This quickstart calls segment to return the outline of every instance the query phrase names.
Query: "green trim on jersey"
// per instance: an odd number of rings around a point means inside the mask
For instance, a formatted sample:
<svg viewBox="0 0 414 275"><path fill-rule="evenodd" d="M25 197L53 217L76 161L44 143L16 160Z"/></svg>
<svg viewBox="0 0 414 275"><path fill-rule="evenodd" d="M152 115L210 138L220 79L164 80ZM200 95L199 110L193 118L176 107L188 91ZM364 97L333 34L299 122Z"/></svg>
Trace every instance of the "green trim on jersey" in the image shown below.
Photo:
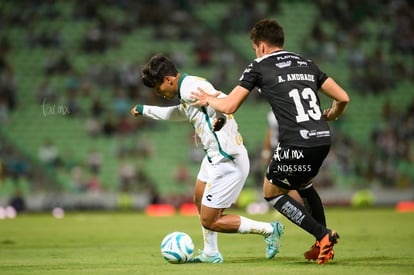
<svg viewBox="0 0 414 275"><path fill-rule="evenodd" d="M212 125L210 119L208 115L205 107L203 106L202 105L201 109L205 115L205 118L210 130L211 130L218 144L219 151L221 155L228 159L233 160L234 160L234 157L225 152L222 148L219 140L216 134L212 129Z"/></svg>
<svg viewBox="0 0 414 275"><path fill-rule="evenodd" d="M139 113L138 114L142 115L143 114L144 106L139 104L137 106L136 104L135 111Z"/></svg>
<svg viewBox="0 0 414 275"><path fill-rule="evenodd" d="M189 75L187 73L183 73L180 77L178 81L178 95L179 99L181 99L181 95L180 90L181 92L181 86L183 80L185 80L183 79Z"/></svg>

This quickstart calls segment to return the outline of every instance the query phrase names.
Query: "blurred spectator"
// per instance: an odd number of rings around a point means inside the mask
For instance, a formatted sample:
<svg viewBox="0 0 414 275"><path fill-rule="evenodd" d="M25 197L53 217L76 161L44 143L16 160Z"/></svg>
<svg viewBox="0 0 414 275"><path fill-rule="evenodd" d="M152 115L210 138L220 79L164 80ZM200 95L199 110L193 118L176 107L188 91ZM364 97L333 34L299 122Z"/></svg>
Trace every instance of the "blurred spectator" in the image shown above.
<svg viewBox="0 0 414 275"><path fill-rule="evenodd" d="M174 170L173 178L176 183L181 184L185 186L189 185L189 187L192 183L192 177L189 170L188 169L183 163L181 163L177 165Z"/></svg>
<svg viewBox="0 0 414 275"><path fill-rule="evenodd" d="M139 90L141 83L140 77L141 73L141 67L140 65L136 63L132 63L132 64L128 66L127 70L124 72L123 77L123 85L127 90L129 100L130 99L134 99L136 96Z"/></svg>
<svg viewBox="0 0 414 275"><path fill-rule="evenodd" d="M145 134L140 134L138 138L136 140L133 148L134 157L145 159L150 157L153 156L155 149L154 145L152 141L151 137Z"/></svg>
<svg viewBox="0 0 414 275"><path fill-rule="evenodd" d="M368 58L365 71L366 77L365 81L368 83L368 87L372 94L377 94L383 92L383 91L391 88L394 84L392 81L391 67L385 59L384 52L380 49L376 49Z"/></svg>
<svg viewBox="0 0 414 275"><path fill-rule="evenodd" d="M112 114L108 114L104 119L103 126L102 124L102 129L104 136L109 137L113 136L117 131L117 123L116 119Z"/></svg>
<svg viewBox="0 0 414 275"><path fill-rule="evenodd" d="M91 25L84 36L82 43L82 48L84 52L89 53L99 53L101 54L105 52L107 48L107 42L106 40L102 29L100 29L98 25Z"/></svg>
<svg viewBox="0 0 414 275"><path fill-rule="evenodd" d="M61 35L59 31L55 29L56 30L48 29L37 30L30 28L29 27L26 39L27 41L28 47L33 48L38 46L44 48L59 48L63 46L63 40Z"/></svg>
<svg viewBox="0 0 414 275"><path fill-rule="evenodd" d="M127 114L123 114L119 116L117 127L117 133L123 135L132 133L135 129L135 126L133 117Z"/></svg>
<svg viewBox="0 0 414 275"><path fill-rule="evenodd" d="M98 119L97 118L92 116L93 117L88 117L85 121L85 129L88 135L92 138L94 138L99 137L102 131L102 128L100 123Z"/></svg>
<svg viewBox="0 0 414 275"><path fill-rule="evenodd" d="M83 114L83 111L80 102L80 98L75 94L69 94L66 98L65 105L67 112L66 112L70 117L73 116L78 116Z"/></svg>
<svg viewBox="0 0 414 275"><path fill-rule="evenodd" d="M95 97L92 102L91 104L90 111L90 115L95 118L100 118L105 111L105 106L99 98L100 97Z"/></svg>
<svg viewBox="0 0 414 275"><path fill-rule="evenodd" d="M213 42L214 35L205 31L205 33L200 34L196 40L196 42L194 50L196 54L197 61L197 65L201 67L207 66L211 65L213 52L214 52Z"/></svg>
<svg viewBox="0 0 414 275"><path fill-rule="evenodd" d="M0 96L0 125L6 124L8 120L9 114L9 106L8 108L7 100Z"/></svg>
<svg viewBox="0 0 414 275"><path fill-rule="evenodd" d="M89 173L89 179L88 177L87 183L88 191L95 192L100 191L101 189L101 185L102 185L101 181L99 177L96 173L92 172Z"/></svg>
<svg viewBox="0 0 414 275"><path fill-rule="evenodd" d="M14 111L17 106L17 79L13 67L6 59L2 57L0 52L0 97L6 100L7 106L9 111Z"/></svg>
<svg viewBox="0 0 414 275"><path fill-rule="evenodd" d="M126 158L122 158L119 165L118 170L118 174L120 182L120 189L124 192L126 192L131 191L135 182L136 170L134 166L131 161L130 161Z"/></svg>
<svg viewBox="0 0 414 275"><path fill-rule="evenodd" d="M9 205L15 209L17 213L23 212L25 209L26 211L26 202L22 193L18 188L10 199L9 204Z"/></svg>
<svg viewBox="0 0 414 275"><path fill-rule="evenodd" d="M121 116L127 114L129 114L130 104L130 103L126 95L124 90L120 87L116 87L114 90L114 94L112 98L112 106L111 106L113 110L117 116Z"/></svg>
<svg viewBox="0 0 414 275"><path fill-rule="evenodd" d="M414 11L414 5L409 1L389 1L389 9L391 14L394 27L394 31L391 33L392 45L392 50L408 55L414 56L414 19L413 15Z"/></svg>
<svg viewBox="0 0 414 275"><path fill-rule="evenodd" d="M39 160L48 165L53 166L51 167L56 167L60 165L61 161L59 154L58 149L52 140L47 138L44 142L39 148L38 150L38 154Z"/></svg>
<svg viewBox="0 0 414 275"><path fill-rule="evenodd" d="M0 37L0 56L6 55L12 49L12 45L8 36L4 35Z"/></svg>
<svg viewBox="0 0 414 275"><path fill-rule="evenodd" d="M83 192L88 190L88 184L84 171L83 167L81 165L77 165L73 167L70 172L72 188L73 186L75 192Z"/></svg>
<svg viewBox="0 0 414 275"><path fill-rule="evenodd" d="M101 152L95 149L92 149L89 153L87 157L87 164L90 172L97 175L98 174L100 173L102 166L103 161L103 157Z"/></svg>
<svg viewBox="0 0 414 275"><path fill-rule="evenodd" d="M24 177L26 179L29 175L30 168L29 166L29 162L24 158L20 152L16 151L14 151L9 157L8 161L7 162L7 168L11 176L16 179Z"/></svg>
<svg viewBox="0 0 414 275"><path fill-rule="evenodd" d="M55 103L57 100L57 95L55 89L50 86L50 79L49 77L45 77L41 82L37 88L37 99L38 103L42 104L46 101L51 103Z"/></svg>
<svg viewBox="0 0 414 275"><path fill-rule="evenodd" d="M66 53L62 53L56 57L50 54L46 56L44 62L43 67L46 75L63 74L64 74L72 70L73 68L68 56Z"/></svg>

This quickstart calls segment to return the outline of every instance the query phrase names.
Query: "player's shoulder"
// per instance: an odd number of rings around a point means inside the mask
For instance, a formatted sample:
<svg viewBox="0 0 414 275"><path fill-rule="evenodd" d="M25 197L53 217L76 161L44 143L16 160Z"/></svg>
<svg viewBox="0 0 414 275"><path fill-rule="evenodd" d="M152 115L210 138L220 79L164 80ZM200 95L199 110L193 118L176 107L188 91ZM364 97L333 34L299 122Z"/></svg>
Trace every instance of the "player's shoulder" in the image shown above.
<svg viewBox="0 0 414 275"><path fill-rule="evenodd" d="M179 97L183 100L187 102L193 102L194 100L191 96L192 91L193 92L197 92L199 88L203 89L206 93L214 94L216 91L212 84L206 79L202 77L190 75L185 75L185 77L180 81L179 86Z"/></svg>

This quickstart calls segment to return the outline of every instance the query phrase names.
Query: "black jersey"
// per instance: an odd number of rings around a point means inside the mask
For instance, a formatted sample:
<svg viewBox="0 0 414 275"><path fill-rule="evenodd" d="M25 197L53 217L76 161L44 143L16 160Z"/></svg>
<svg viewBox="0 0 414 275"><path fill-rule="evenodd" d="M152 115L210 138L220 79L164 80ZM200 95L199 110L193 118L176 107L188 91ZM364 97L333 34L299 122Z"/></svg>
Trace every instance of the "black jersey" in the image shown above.
<svg viewBox="0 0 414 275"><path fill-rule="evenodd" d="M304 147L311 147L330 144L330 131L329 126L323 115L317 91L328 77L310 60L305 59L301 56L291 52L283 51L279 51L260 58L255 59L253 63L249 64L243 73L240 79L239 85L250 91L257 87L259 92L269 103L279 123L279 140L281 145L290 145Z"/></svg>

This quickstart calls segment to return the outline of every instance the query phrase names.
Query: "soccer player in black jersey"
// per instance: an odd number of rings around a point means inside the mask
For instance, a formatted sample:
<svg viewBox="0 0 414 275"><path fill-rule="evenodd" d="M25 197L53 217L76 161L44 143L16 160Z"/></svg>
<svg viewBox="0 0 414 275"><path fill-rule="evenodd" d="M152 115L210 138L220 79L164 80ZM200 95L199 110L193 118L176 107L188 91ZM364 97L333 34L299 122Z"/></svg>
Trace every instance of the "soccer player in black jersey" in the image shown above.
<svg viewBox="0 0 414 275"><path fill-rule="evenodd" d="M291 221L314 236L316 240L315 244L304 255L307 260L317 260L318 264L327 263L334 255L333 247L337 242L339 236L336 231L326 227L324 208L320 198L312 183L329 151L331 143L331 133L327 121L337 120L344 112L349 102L349 97L346 91L317 67L312 61L297 54L284 50L284 34L283 29L277 21L270 19L262 19L255 24L250 33L250 39L257 58L244 70L237 86L224 98L219 98L208 94L200 89L192 93L193 98L198 100L193 104L204 106L208 105L221 112L230 114L236 112L253 88L257 87L259 92L269 103L279 123L279 144L274 148L273 155L265 176L263 190L264 197L277 210ZM333 99L331 107L322 111L318 95L318 90ZM299 203L288 195L289 190L297 190L302 198L304 206Z"/></svg>

